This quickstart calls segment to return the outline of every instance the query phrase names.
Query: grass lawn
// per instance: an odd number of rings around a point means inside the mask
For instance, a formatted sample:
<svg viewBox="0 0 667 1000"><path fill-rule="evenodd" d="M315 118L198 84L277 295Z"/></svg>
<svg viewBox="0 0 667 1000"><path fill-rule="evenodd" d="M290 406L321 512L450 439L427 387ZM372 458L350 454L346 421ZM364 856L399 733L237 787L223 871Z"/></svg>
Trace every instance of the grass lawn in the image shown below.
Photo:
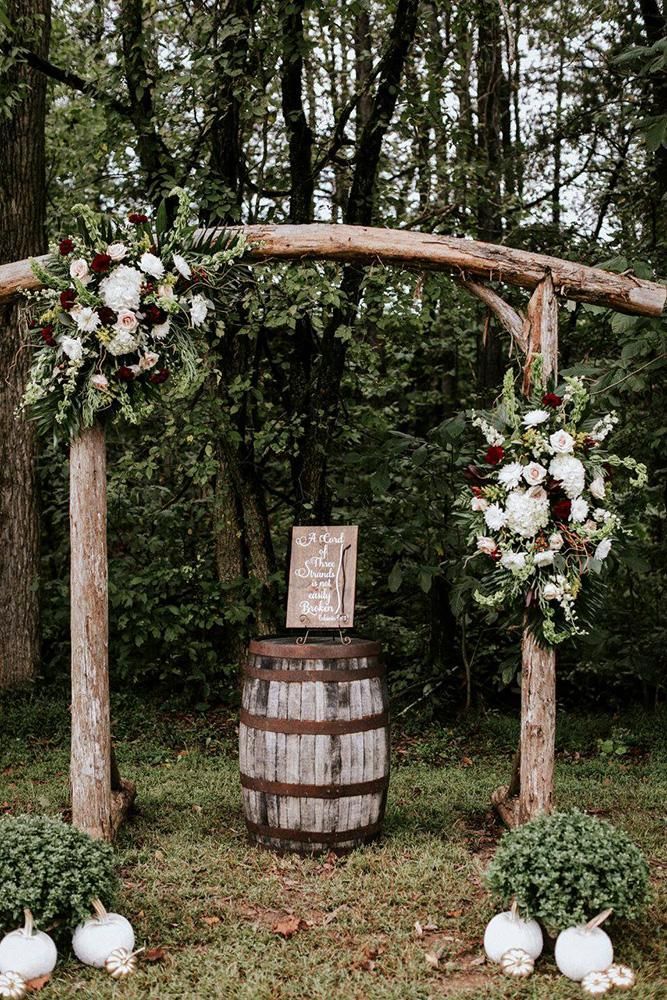
<svg viewBox="0 0 667 1000"><path fill-rule="evenodd" d="M566 998L583 996L581 989L558 975L551 957L542 957L534 977L515 985L483 961L481 934L494 909L483 887L483 873L500 832L487 806L491 789L506 778L517 733L515 720L493 715L468 723L397 738L384 840L343 859L282 857L247 846L238 787L234 723L218 712L199 717L170 713L125 698L114 703L114 730L121 771L139 783L138 810L121 834L117 846L123 886L117 908L133 920L139 942L151 950L135 975L123 983L78 964L66 946L51 982L41 991L42 998L243 998L247 1000L366 1000L401 1000L444 997L493 998ZM650 858L655 891L651 909L641 925L611 927L618 958L639 972L633 998L667 998L667 946L660 926L666 912L667 740L665 715L648 717L639 712L619 721L601 717L563 717L559 734L558 799L560 807L578 806L610 819L630 832ZM0 806L4 812L62 812L67 802L68 732L67 695L7 696L0 704ZM597 738L608 736L614 725L629 730L629 753L612 758L597 752ZM439 955L437 968L427 961L426 954ZM414 923L432 927L417 936Z"/></svg>

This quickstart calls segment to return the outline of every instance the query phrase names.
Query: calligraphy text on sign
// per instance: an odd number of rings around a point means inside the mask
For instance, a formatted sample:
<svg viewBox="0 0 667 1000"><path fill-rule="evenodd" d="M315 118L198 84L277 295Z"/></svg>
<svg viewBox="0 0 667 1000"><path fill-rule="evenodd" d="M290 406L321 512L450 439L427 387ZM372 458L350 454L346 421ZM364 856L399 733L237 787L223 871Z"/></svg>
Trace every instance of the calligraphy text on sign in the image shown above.
<svg viewBox="0 0 667 1000"><path fill-rule="evenodd" d="M354 614L358 526L294 526L292 536L288 600L286 624L287 628L348 628L353 626Z"/></svg>

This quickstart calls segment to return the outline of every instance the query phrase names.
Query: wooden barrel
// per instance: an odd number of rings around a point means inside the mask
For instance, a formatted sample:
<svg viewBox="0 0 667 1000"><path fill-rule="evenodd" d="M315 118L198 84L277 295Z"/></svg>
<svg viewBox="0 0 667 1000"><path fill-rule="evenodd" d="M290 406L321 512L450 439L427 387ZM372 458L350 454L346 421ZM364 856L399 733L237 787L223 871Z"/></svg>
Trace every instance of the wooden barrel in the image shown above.
<svg viewBox="0 0 667 1000"><path fill-rule="evenodd" d="M390 750L388 696L380 643L355 638L348 644L314 640L302 645L286 638L251 641L244 676L239 736L241 781L246 821L250 840L270 848L300 852L345 851L368 842L381 832L389 778Z"/></svg>

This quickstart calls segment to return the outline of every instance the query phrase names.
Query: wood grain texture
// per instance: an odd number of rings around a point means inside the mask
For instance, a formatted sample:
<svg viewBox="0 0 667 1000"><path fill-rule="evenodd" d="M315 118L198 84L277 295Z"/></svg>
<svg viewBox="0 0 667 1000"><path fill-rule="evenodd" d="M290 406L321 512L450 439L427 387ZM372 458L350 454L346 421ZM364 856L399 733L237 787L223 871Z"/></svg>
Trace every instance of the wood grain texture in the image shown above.
<svg viewBox="0 0 667 1000"><path fill-rule="evenodd" d="M473 278L489 281L498 281L532 290L537 287L547 274L551 274L557 295L607 307L631 314L657 316L662 314L667 298L667 287L632 276L617 274L554 257L520 250L502 245L437 234L335 224L307 224L303 225L259 225L239 227L250 243L249 260L258 261L319 259L368 265L378 263L412 268L450 271L462 279ZM0 266L0 302L11 300L22 289L40 287L26 260Z"/></svg>
<svg viewBox="0 0 667 1000"><path fill-rule="evenodd" d="M312 658L312 649L282 640L280 651L290 650L291 656L274 655L276 644L255 642L247 660L251 673L244 676L239 744L239 756L244 807L250 837L255 843L275 849L311 853L333 850L345 851L366 842L378 833L383 819L389 775L388 695L384 673L379 673L378 644L355 644L355 652L364 651L364 645L372 655L350 656L342 644L315 644L322 657ZM339 665L343 681L329 679ZM282 679L287 671L296 675L290 682ZM264 720L262 726L248 723L252 718ZM321 672L327 680L313 679Z"/></svg>

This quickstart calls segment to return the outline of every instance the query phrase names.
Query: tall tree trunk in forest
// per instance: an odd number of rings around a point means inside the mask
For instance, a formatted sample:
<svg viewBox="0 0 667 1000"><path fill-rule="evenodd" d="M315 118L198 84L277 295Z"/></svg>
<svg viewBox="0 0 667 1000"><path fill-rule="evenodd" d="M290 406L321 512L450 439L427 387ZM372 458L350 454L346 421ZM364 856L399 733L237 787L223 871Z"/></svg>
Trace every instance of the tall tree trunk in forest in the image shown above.
<svg viewBox="0 0 667 1000"><path fill-rule="evenodd" d="M659 258L654 262L662 270L667 262L667 240L664 223L667 198L667 148L662 143L655 149L653 169L655 189L655 195L651 200L651 244L654 251L659 250ZM662 10L657 0L638 0L647 41L650 46L655 45L667 37L667 12L663 3ZM651 115L662 116L667 115L667 69L663 65L662 69L654 71L649 78L650 84L650 106L647 110Z"/></svg>
<svg viewBox="0 0 667 1000"><path fill-rule="evenodd" d="M29 352L23 345L18 304L0 306L0 477L0 686L8 686L29 679L34 673L39 656L38 613L39 538L35 470L35 439L33 427L15 412L22 396L30 362ZM45 176L45 117L46 77L20 62L9 69L6 82L15 86L17 102L9 119L0 119L0 263L39 254L45 250L46 181ZM24 40L39 56L47 57L50 32L50 0L10 0L5 9L19 45Z"/></svg>

